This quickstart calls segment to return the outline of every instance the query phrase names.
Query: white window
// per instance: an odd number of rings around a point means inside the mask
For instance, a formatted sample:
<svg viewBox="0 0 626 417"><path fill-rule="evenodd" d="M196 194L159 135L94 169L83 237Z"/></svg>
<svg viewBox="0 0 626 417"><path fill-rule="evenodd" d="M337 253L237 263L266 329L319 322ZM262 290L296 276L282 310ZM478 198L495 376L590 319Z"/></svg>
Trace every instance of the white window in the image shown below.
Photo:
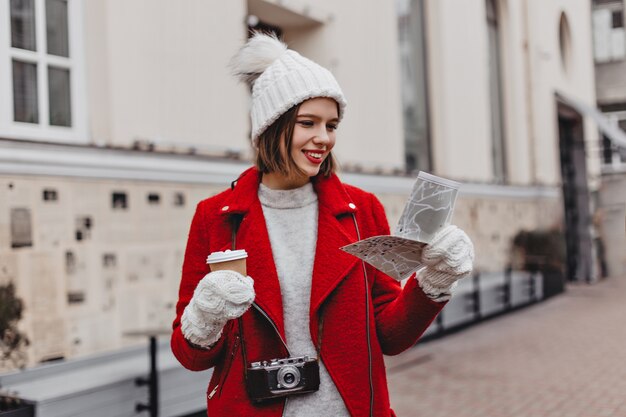
<svg viewBox="0 0 626 417"><path fill-rule="evenodd" d="M0 27L10 29L0 31L0 136L9 138L64 142L87 142L87 122L82 22L82 0L0 0Z"/></svg>
<svg viewBox="0 0 626 417"><path fill-rule="evenodd" d="M626 166L626 148L618 147L605 136L603 138L603 162L606 164L618 166ZM605 115L612 124L626 133L626 110L623 111L606 112Z"/></svg>
<svg viewBox="0 0 626 417"><path fill-rule="evenodd" d="M622 0L605 2L595 5L593 12L593 32L594 54L596 63L601 63L624 60L626 57L626 34L624 26L624 5Z"/></svg>

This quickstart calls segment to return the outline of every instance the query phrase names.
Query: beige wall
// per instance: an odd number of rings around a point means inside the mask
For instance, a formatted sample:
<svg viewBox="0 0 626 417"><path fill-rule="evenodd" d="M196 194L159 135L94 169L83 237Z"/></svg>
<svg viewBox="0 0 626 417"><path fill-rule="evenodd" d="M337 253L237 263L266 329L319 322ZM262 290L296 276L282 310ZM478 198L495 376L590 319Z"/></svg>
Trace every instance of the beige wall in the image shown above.
<svg viewBox="0 0 626 417"><path fill-rule="evenodd" d="M552 184L559 182L560 172L557 117L553 97L555 89L590 105L595 106L594 75L591 28L591 10L588 0L564 0L540 1L536 0L529 3L529 16L530 52L532 73L533 97L532 104L534 124L534 132L536 177L539 183ZM588 174L593 186L597 186L596 178L600 175L597 155L594 151L597 147L597 133L594 125L589 121L585 122L585 136L588 152L587 164ZM568 64L563 65L559 47L559 20L563 11L569 23L572 40L571 55Z"/></svg>
<svg viewBox="0 0 626 417"><path fill-rule="evenodd" d="M293 47L330 68L336 74L348 98L349 105L336 148L339 160L348 166L403 168L404 159L395 2L377 2L365 7L357 0L334 2L330 0L247 0L215 1L190 0L183 3L161 0L90 0L84 2L85 53L90 142L129 146L137 139L167 144L192 145L218 151L233 149L249 154L248 92L229 75L226 63L245 38L245 21L247 14L265 10L278 20ZM588 0L500 0L502 31L503 75L507 161L510 181L515 184L558 184L560 176L554 91L558 89L589 104L594 103L590 8ZM434 167L438 174L467 181L491 181L489 83L487 65L488 52L484 0L426 0L427 14L432 134ZM566 71L561 64L558 36L559 17L563 10L568 18L573 40L572 57ZM586 138L590 147L597 138L594 126L586 125ZM593 178L599 170L595 154L590 152L589 166Z"/></svg>
<svg viewBox="0 0 626 417"><path fill-rule="evenodd" d="M85 6L89 95L92 139L97 142L128 146L136 139L198 145L219 151L228 148L249 152L248 92L228 74L227 62L245 39L245 20L248 13L248 3L241 0L210 2L196 0L187 2L153 1L89 0ZM281 7L301 11L303 7L311 7L321 16L322 24L287 26L297 20L286 20L285 39L297 50L332 70L338 79L349 102L346 117L341 125L336 149L340 162L370 167L377 166L399 168L403 166L402 110L399 89L395 7L393 2L384 2L374 7L364 7L356 0L337 2L326 1L313 3L284 0ZM257 1L252 4L277 3Z"/></svg>
<svg viewBox="0 0 626 417"><path fill-rule="evenodd" d="M380 3L375 7L361 7L355 0L342 2L290 0L279 2L271 0L232 1L216 3L194 1L185 6L161 0L157 6L145 1L130 2L94 0L86 3L87 57L92 140L128 146L137 139L198 145L219 151L229 148L248 152L248 92L227 73L226 62L245 38L245 17L252 11L284 28L285 38L293 48L334 71L350 103L340 129L336 150L340 163L368 167L403 168L404 162L396 18L393 2ZM558 145L558 131L554 93L558 90L592 105L595 101L589 4L584 0L561 0L518 2L501 0L500 7L504 115L509 181L514 184L558 184L560 180ZM454 178L480 182L493 180L490 152L490 114L487 36L484 0L427 0L427 14L433 156L436 173ZM572 53L567 68L562 64L559 47L559 18L564 10L572 33ZM585 134L590 147L597 137L594 127L587 124ZM588 160L592 179L600 171L595 157ZM273 21L277 8L290 11L292 15ZM314 19L305 20L307 7Z"/></svg>
<svg viewBox="0 0 626 417"><path fill-rule="evenodd" d="M426 7L428 32L430 87L434 165L435 170L439 175L466 180L487 181L491 179L491 163L489 157L489 110L486 35L484 9L480 1L429 0Z"/></svg>
<svg viewBox="0 0 626 417"><path fill-rule="evenodd" d="M156 1L89 0L85 4L89 97L92 114L92 137L93 141L127 146L137 139L194 144L222 149L230 147L243 148L247 146L246 137L249 126L246 116L247 96L245 87L237 84L227 71L227 62L245 36L244 20L246 4L242 1L222 1L217 9L214 2L193 0L182 3L162 0Z"/></svg>
<svg viewBox="0 0 626 417"><path fill-rule="evenodd" d="M197 202L224 189L223 185L213 186L142 181L125 181L42 177L0 176L0 285L13 281L26 307L20 325L33 343L28 350L28 365L57 357L73 357L118 349L126 345L146 343L143 339L124 337L125 332L148 328L169 329L173 319L184 249L190 222ZM14 208L28 208L31 214L32 247L12 248L10 211ZM110 204L112 191L125 191L128 196L128 209L115 211ZM76 237L78 218L89 215L92 223L90 231L79 241ZM58 194L58 201L42 201L42 189L55 189ZM187 199L184 206L173 206L173 195L181 191ZM149 192L159 192L161 203L153 206L146 201ZM69 294L82 294L83 301L69 303ZM114 256L114 262L104 262L107 255ZM74 260L68 263L68 255Z"/></svg>
<svg viewBox="0 0 626 417"><path fill-rule="evenodd" d="M540 184L557 185L560 181L560 165L558 149L558 129L554 94L557 90L590 104L595 103L593 63L591 45L590 6L586 0L535 0L524 2L503 0L499 2L502 33L502 61L507 158L510 182L517 184ZM427 15L430 55L432 127L436 170L439 174L464 180L489 181L493 179L490 154L488 59L485 7L485 1L428 0ZM572 36L572 54L567 70L562 66L559 45L559 21L562 10L567 14ZM598 139L593 126L587 124L585 134L589 147ZM597 175L598 169L595 157L590 152L589 167L592 176Z"/></svg>
<svg viewBox="0 0 626 417"><path fill-rule="evenodd" d="M340 128L336 150L340 163L359 164L366 167L377 166L399 168L404 167L404 154L399 73L399 64L395 2L377 2L374 7L364 7L361 1L338 1L325 0L315 2L316 7L333 13L332 20L317 28L302 34L286 32L286 39L292 38L294 47L313 59L330 68L336 76L348 100L347 115Z"/></svg>
<svg viewBox="0 0 626 417"><path fill-rule="evenodd" d="M516 2L504 1L500 3L499 18L504 29L501 34L502 38L501 50L502 54L503 90L503 101L505 108L504 118L506 142L506 153L509 181L514 184L531 184L535 182L535 169L531 162L531 150L535 148L530 142L530 127L534 122L530 111L532 107L527 103L530 98L528 57L524 44L525 35L524 2Z"/></svg>

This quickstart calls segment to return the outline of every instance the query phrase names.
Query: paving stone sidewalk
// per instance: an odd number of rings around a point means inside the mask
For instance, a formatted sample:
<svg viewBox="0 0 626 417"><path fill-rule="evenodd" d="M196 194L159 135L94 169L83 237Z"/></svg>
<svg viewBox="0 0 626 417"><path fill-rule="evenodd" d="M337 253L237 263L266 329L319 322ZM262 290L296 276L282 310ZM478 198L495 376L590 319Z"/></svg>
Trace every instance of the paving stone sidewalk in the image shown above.
<svg viewBox="0 0 626 417"><path fill-rule="evenodd" d="M488 321L447 337L422 344L398 356L386 358L392 406L400 417L626 417L626 277L610 279L593 285L569 285L566 293L520 311Z"/></svg>

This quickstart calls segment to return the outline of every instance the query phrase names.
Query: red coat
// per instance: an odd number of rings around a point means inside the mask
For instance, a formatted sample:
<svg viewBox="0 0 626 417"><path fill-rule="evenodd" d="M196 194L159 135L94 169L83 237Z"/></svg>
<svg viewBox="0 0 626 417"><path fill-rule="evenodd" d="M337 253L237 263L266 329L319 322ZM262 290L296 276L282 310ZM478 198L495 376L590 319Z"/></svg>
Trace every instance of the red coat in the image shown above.
<svg viewBox="0 0 626 417"><path fill-rule="evenodd" d="M229 214L238 213L243 215L237 238L237 247L248 250L248 274L253 278L257 305L267 313L267 318L251 307L242 317L248 362L266 360L288 356L270 319L285 339L280 289L262 209L257 195L260 176L254 167L243 173L235 187L199 203L191 225L184 262L171 344L173 353L184 367L197 371L215 367L207 392L208 411L210 416L257 416L280 417L285 403L281 400L258 406L249 400L244 385L244 367L239 340L238 321L233 320L227 323L222 337L211 350L193 349L181 334L180 318L198 282L209 270L205 261L209 252L225 250L231 248L231 229L228 222ZM338 249L358 240L351 213L355 213L362 238L390 233L383 207L374 195L341 183L335 175L329 178L315 178L314 184L319 204L318 235L312 281L309 328L313 342L317 344L319 314L324 316L321 358L352 416L369 416L370 395L366 328L365 285L361 260ZM445 304L430 300L420 289L415 279L410 279L403 290L398 282L367 265L370 293L370 333L372 353L372 379L374 390L374 416L393 416L389 402L383 355L395 355L414 345Z"/></svg>

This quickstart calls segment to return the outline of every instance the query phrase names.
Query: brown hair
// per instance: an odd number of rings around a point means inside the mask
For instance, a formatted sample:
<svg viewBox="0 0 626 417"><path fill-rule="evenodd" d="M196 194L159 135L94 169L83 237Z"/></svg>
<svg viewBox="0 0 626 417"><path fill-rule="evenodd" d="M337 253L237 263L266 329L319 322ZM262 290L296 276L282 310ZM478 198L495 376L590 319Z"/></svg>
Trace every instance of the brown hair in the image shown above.
<svg viewBox="0 0 626 417"><path fill-rule="evenodd" d="M305 175L292 159L290 151L295 126L300 105L294 106L284 113L263 132L261 134L258 139L258 151L256 157L256 166L261 173L277 172L286 176L291 176L300 174ZM335 172L336 163L331 151L326 159L321 164L319 173L327 177ZM281 152L281 142L284 135L285 155Z"/></svg>

